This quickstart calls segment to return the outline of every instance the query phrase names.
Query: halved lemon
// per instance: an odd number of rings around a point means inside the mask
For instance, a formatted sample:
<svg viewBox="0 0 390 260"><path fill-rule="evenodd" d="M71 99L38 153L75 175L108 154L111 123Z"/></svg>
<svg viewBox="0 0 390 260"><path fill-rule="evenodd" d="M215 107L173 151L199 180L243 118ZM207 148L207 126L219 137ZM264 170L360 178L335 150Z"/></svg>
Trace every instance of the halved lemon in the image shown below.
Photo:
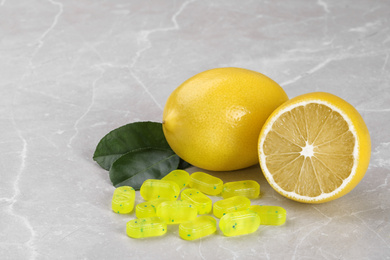
<svg viewBox="0 0 390 260"><path fill-rule="evenodd" d="M269 183L277 192L286 197L298 201L308 203L320 203L330 201L345 195L355 187L362 179L369 165L371 146L370 136L366 125L358 111L351 105L342 99L332 94L321 92L316 92L299 96L289 100L276 109L267 120L260 133L258 145L260 165L264 175Z"/></svg>

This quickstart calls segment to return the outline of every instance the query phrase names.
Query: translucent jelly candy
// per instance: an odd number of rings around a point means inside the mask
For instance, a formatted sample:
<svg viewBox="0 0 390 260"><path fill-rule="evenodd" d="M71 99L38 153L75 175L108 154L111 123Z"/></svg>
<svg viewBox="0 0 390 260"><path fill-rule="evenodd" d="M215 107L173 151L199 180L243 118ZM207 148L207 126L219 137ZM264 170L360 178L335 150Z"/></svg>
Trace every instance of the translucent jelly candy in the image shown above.
<svg viewBox="0 0 390 260"><path fill-rule="evenodd" d="M286 211L284 208L276 206L264 206L254 205L249 207L249 210L251 210L258 214L261 220L261 225L281 225L285 223L286 219Z"/></svg>
<svg viewBox="0 0 390 260"><path fill-rule="evenodd" d="M157 216L156 213L157 208L159 204L168 200L163 198L164 199L161 199L153 200L137 204L136 209L136 214L137 218L144 218Z"/></svg>
<svg viewBox="0 0 390 260"><path fill-rule="evenodd" d="M212 208L212 200L207 196L197 189L190 188L182 191L181 195L181 199L187 201L196 206L197 210L198 210L198 214L209 214Z"/></svg>
<svg viewBox="0 0 390 260"><path fill-rule="evenodd" d="M250 199L253 199L258 197L260 193L260 186L256 181L250 180L243 180L245 181L228 182L224 184L221 194L223 198L227 198L239 195L244 196Z"/></svg>
<svg viewBox="0 0 390 260"><path fill-rule="evenodd" d="M197 210L195 206L186 201L165 201L167 202L162 202L157 208L157 216L165 220L167 224L179 224L186 221L193 220L197 215Z"/></svg>
<svg viewBox="0 0 390 260"><path fill-rule="evenodd" d="M128 222L127 223L126 228L126 232L129 237L136 238L144 238L149 237L160 236L166 233L167 231L167 225L164 220L158 217L150 217L152 218L147 218L135 219Z"/></svg>
<svg viewBox="0 0 390 260"><path fill-rule="evenodd" d="M260 218L257 213L250 210L243 210L241 211L233 212L225 214L220 220L219 223L220 230L222 231L225 236L235 236L249 234L255 232L259 228L260 222Z"/></svg>
<svg viewBox="0 0 390 260"><path fill-rule="evenodd" d="M214 203L213 209L213 213L217 218L221 218L224 214L231 212L240 211L249 208L251 202L248 198L241 196L236 196L220 200Z"/></svg>
<svg viewBox="0 0 390 260"><path fill-rule="evenodd" d="M195 188L206 194L211 195L217 195L221 193L223 186L223 181L220 179L206 173L200 172L196 172L190 175L189 185L191 188Z"/></svg>
<svg viewBox="0 0 390 260"><path fill-rule="evenodd" d="M128 186L123 186L116 188L113 194L112 203L112 210L117 213L122 214L130 213L133 209L134 208L135 196L135 191L132 187Z"/></svg>
<svg viewBox="0 0 390 260"><path fill-rule="evenodd" d="M183 170L174 170L164 177L163 176L162 180L167 180L175 182L179 187L181 189L188 185L189 179L189 173Z"/></svg>
<svg viewBox="0 0 390 260"><path fill-rule="evenodd" d="M209 216L199 216L193 220L182 223L179 226L179 234L182 239L187 240L193 240L213 234L216 231L217 227L216 221L213 217Z"/></svg>
<svg viewBox="0 0 390 260"><path fill-rule="evenodd" d="M171 200L175 200L177 199L180 192L180 189L178 185L174 182L166 180L149 179L145 181L144 181L140 189L140 193L143 198L148 201L157 199L164 198Z"/></svg>

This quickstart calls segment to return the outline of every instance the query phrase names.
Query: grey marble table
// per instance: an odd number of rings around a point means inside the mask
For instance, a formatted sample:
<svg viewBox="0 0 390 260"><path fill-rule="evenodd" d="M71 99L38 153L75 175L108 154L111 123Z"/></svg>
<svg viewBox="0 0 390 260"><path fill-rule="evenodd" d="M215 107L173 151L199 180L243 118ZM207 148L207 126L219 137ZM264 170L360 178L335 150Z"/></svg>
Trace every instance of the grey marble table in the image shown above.
<svg viewBox="0 0 390 260"><path fill-rule="evenodd" d="M0 0L0 167L0 259L390 259L390 134L390 0L350 0L235 1L229 0L203 1L47 0ZM128 123L138 121L161 121L163 107L170 93L186 79L199 72L213 68L227 66L242 67L264 73L280 84L290 97L309 92L324 91L338 95L356 107L368 125L372 140L372 155L369 169L360 184L346 196L329 203L314 205L301 204L287 199L274 192L265 180L258 166L236 172L215 173L225 181L249 178L259 181L262 196L252 203L283 206L289 214L284 226L262 226L252 235L229 238L219 233L200 240L190 242L179 239L177 226L169 226L168 233L163 237L141 240L130 239L125 232L125 224L136 215L117 215L110 210L111 197L114 189L106 172L91 159L98 140L111 130ZM137 192L137 203L142 200Z"/></svg>

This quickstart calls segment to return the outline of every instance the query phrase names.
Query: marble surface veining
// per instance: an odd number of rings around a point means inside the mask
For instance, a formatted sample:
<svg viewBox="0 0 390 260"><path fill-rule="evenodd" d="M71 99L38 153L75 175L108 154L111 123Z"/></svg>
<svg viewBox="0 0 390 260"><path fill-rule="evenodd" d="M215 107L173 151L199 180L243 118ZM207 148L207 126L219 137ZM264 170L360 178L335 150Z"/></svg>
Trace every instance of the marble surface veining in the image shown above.
<svg viewBox="0 0 390 260"><path fill-rule="evenodd" d="M146 1L105 0L0 0L0 167L0 259L390 259L390 187L388 183L390 174L390 0L347 0L237 1L229 0L207 1L203 0L175 1L150 0ZM352 192L333 202L316 205L305 205L284 198L272 190L256 166L240 171L215 174L226 181L250 178L259 182L262 190L261 197L251 203L282 206L287 210L287 223L281 227L261 226L257 232L247 236L228 238L219 232L213 236L190 243L179 238L177 226L171 226L164 237L141 240L126 237L125 224L136 215L117 215L110 210L110 201L114 189L106 172L92 160L92 155L99 140L108 132L127 123L138 121L161 121L163 107L170 93L181 83L196 73L213 68L226 66L242 67L264 73L280 84L290 97L313 91L327 91L339 96L355 106L366 122L372 138L372 157L366 176ZM142 200L137 192L137 203Z"/></svg>

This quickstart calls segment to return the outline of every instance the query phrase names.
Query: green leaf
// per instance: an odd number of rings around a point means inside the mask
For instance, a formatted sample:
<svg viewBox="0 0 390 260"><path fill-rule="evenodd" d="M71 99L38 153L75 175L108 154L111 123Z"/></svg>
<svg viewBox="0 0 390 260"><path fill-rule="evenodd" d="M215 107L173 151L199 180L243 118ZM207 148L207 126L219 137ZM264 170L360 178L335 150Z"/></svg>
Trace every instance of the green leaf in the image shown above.
<svg viewBox="0 0 390 260"><path fill-rule="evenodd" d="M163 132L161 123L151 122L136 122L118 128L112 131L102 138L98 144L94 154L93 159L103 168L109 171L109 175L112 182L115 187L127 185L131 186L135 189L139 189L144 181L151 178L160 179L172 171L178 169L184 169L189 167L190 165L175 154L170 147L166 140Z"/></svg>
<svg viewBox="0 0 390 260"><path fill-rule="evenodd" d="M132 187L137 190L139 190L143 182L148 179L160 179L172 171L178 168L180 158L171 150L165 150L152 148L148 148L130 152L122 156L114 162L109 172L110 179L115 187L118 187L127 185Z"/></svg>
<svg viewBox="0 0 390 260"><path fill-rule="evenodd" d="M116 160L125 154L139 150L155 149L170 150L171 149L165 138L162 128L162 124L155 122L136 122L134 123L128 124L118 128L110 132L100 140L94 153L93 158L102 168L109 170Z"/></svg>

